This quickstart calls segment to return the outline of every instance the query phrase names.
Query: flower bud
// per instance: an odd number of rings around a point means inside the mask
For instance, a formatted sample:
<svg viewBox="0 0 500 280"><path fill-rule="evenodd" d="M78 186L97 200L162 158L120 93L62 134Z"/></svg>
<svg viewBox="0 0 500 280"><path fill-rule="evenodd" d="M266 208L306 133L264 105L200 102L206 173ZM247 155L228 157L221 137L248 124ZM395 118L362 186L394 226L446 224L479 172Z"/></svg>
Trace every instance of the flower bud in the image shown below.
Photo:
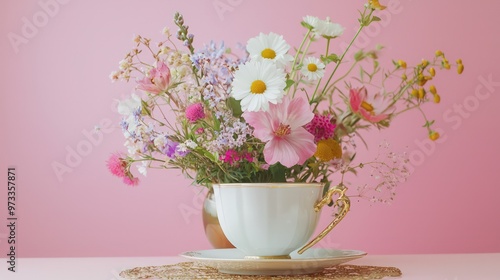
<svg viewBox="0 0 500 280"><path fill-rule="evenodd" d="M430 75L433 77L434 77L436 73L434 68L432 66L429 70Z"/></svg>
<svg viewBox="0 0 500 280"><path fill-rule="evenodd" d="M441 50L437 50L435 53L436 57L443 56L444 54Z"/></svg>
<svg viewBox="0 0 500 280"><path fill-rule="evenodd" d="M464 70L464 65L462 64L458 64L457 68L457 72L458 74L462 74Z"/></svg>
<svg viewBox="0 0 500 280"><path fill-rule="evenodd" d="M418 97L419 99L423 99L425 97L426 93L424 88L419 88L418 93Z"/></svg>
<svg viewBox="0 0 500 280"><path fill-rule="evenodd" d="M406 81L407 79L407 75L405 74L404 73L401 77L403 81Z"/></svg>
<svg viewBox="0 0 500 280"><path fill-rule="evenodd" d="M437 91L435 86L433 85L431 85L429 89L429 91L433 94L437 94Z"/></svg>
<svg viewBox="0 0 500 280"><path fill-rule="evenodd" d="M462 64L462 60L461 59L457 59L456 62L458 64Z"/></svg>
<svg viewBox="0 0 500 280"><path fill-rule="evenodd" d="M429 65L429 61L425 59L422 59L422 60L421 64L423 68L427 67Z"/></svg>
<svg viewBox="0 0 500 280"><path fill-rule="evenodd" d="M439 133L435 131L431 131L429 134L429 138L433 141L436 141L440 137Z"/></svg>
<svg viewBox="0 0 500 280"><path fill-rule="evenodd" d="M398 60L398 64L401 68L406 69L407 67L407 63L403 60Z"/></svg>
<svg viewBox="0 0 500 280"><path fill-rule="evenodd" d="M438 104L439 102L440 104L440 99L441 99L439 94L436 94L432 97L434 97L434 103Z"/></svg>
<svg viewBox="0 0 500 280"><path fill-rule="evenodd" d="M417 98L418 98L418 90L417 89L413 89L411 92L411 95Z"/></svg>

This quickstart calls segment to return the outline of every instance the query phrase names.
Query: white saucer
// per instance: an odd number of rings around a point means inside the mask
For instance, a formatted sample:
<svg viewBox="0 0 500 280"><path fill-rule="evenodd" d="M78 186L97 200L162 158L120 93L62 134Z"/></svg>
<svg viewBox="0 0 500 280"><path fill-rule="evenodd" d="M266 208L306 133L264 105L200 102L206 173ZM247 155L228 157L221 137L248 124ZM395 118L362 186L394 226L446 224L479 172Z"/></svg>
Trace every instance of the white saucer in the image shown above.
<svg viewBox="0 0 500 280"><path fill-rule="evenodd" d="M198 251L186 252L180 255L195 262L218 269L222 273L245 275L278 275L307 274L320 272L325 268L347 262L365 256L365 252L353 250L341 250L318 248L312 248L300 255L294 252L290 255L292 259L245 259L243 253L236 249L218 249Z"/></svg>

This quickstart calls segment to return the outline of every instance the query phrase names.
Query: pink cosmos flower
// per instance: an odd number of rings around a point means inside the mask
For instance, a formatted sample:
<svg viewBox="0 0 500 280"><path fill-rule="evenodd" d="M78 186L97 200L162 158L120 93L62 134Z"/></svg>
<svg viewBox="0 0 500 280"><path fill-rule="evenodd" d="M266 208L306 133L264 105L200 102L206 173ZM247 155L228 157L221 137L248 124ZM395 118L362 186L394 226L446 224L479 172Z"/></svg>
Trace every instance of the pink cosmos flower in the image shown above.
<svg viewBox="0 0 500 280"><path fill-rule="evenodd" d="M316 152L316 146L314 142L314 136L302 127L313 119L314 115L310 110L308 103L301 98L296 98L292 100L284 98L282 102L278 104L270 104L269 110L265 112L246 112L242 115L248 123L254 128L254 136L266 143L264 150L264 155L265 161L269 164L274 164L278 162L287 167L291 167L297 164L302 164Z"/></svg>
<svg viewBox="0 0 500 280"><path fill-rule="evenodd" d="M171 75L170 70L166 64L160 61L159 61L156 68L151 69L149 75L143 79L138 81L138 89L154 94L159 94L167 90L170 82Z"/></svg>
<svg viewBox="0 0 500 280"><path fill-rule="evenodd" d="M201 103L196 103L187 107L185 112L187 120L188 119L192 124L200 119L201 119L205 118L205 114L203 106Z"/></svg>
<svg viewBox="0 0 500 280"><path fill-rule="evenodd" d="M315 139L315 142L317 142L324 139L328 139L333 137L335 128L336 128L336 124L332 123L330 120L330 116L319 115L315 114L314 117L311 122L306 125L305 128L307 131L314 135Z"/></svg>
<svg viewBox="0 0 500 280"><path fill-rule="evenodd" d="M125 177L126 175L126 168L127 164L122 158L120 153L115 153L110 156L110 157L107 162L107 166L110 172L114 175L118 177Z"/></svg>
<svg viewBox="0 0 500 280"><path fill-rule="evenodd" d="M353 112L361 115L363 119L373 123L377 123L386 119L389 117L389 114L384 114L379 110L384 110L388 107L383 104L384 100L381 94L376 94L372 96L368 97L367 91L365 87L357 89L353 88L350 89L350 105Z"/></svg>

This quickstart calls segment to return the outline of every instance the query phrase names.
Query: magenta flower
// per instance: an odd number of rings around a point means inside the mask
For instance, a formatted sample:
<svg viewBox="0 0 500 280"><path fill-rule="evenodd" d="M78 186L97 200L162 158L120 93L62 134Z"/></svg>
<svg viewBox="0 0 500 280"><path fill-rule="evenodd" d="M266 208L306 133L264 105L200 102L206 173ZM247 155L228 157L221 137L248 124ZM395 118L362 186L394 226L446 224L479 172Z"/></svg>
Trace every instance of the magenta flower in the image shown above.
<svg viewBox="0 0 500 280"><path fill-rule="evenodd" d="M127 164L122 158L120 153L115 153L110 156L110 157L107 162L107 166L110 172L114 175L121 178L126 176L126 170Z"/></svg>
<svg viewBox="0 0 500 280"><path fill-rule="evenodd" d="M228 149L225 154L220 156L219 159L224 162L229 164L232 165L239 162L243 160L245 160L249 162L253 162L253 157L251 153L247 152L239 153L232 149Z"/></svg>
<svg viewBox="0 0 500 280"><path fill-rule="evenodd" d="M264 150L264 155L265 161L269 164L274 164L278 162L287 167L291 167L297 164L302 164L315 153L316 147L314 140L314 135L310 133L302 127L313 119L314 115L310 110L308 103L301 98L296 98L292 100L284 98L282 102L278 104L270 104L269 110L265 112L246 112L242 115L248 123L254 128L254 136L266 143Z"/></svg>
<svg viewBox="0 0 500 280"><path fill-rule="evenodd" d="M108 169L109 169L112 174L118 177L122 178L123 182L128 185L135 186L137 186L139 182L139 179L134 177L133 176L127 168L127 163L122 156L124 156L120 153L115 153L110 156L110 157L107 162Z"/></svg>
<svg viewBox="0 0 500 280"><path fill-rule="evenodd" d="M314 139L316 143L321 140L328 139L333 137L335 128L336 128L336 124L332 123L330 120L330 116L326 116L320 115L315 114L314 117L311 122L306 125L305 128L307 131L314 135Z"/></svg>
<svg viewBox="0 0 500 280"><path fill-rule="evenodd" d="M387 106L384 106L383 102L384 102L383 98L380 94L376 94L372 96L368 97L367 91L365 87L359 89L351 88L350 91L350 104L352 112L360 114L362 118L370 122L375 123L382 121L388 118L390 114L384 114L378 110L385 110Z"/></svg>
<svg viewBox="0 0 500 280"><path fill-rule="evenodd" d="M137 178L133 178L135 177L130 178L127 176L123 178L123 182L128 185L133 186L137 186L139 182L139 179Z"/></svg>
<svg viewBox="0 0 500 280"><path fill-rule="evenodd" d="M231 165L236 162L238 162L241 158L237 151L233 150L234 149L230 149L226 151L225 155L221 155L220 158L220 160Z"/></svg>
<svg viewBox="0 0 500 280"><path fill-rule="evenodd" d="M196 103L187 107L185 112L186 114L186 118L192 123L193 123L201 119L205 118L205 114L204 109L202 103Z"/></svg>
<svg viewBox="0 0 500 280"><path fill-rule="evenodd" d="M166 64L160 61L159 61L156 68L151 69L149 74L150 75L138 81L138 89L154 94L159 94L167 90L170 82L171 75L170 70Z"/></svg>

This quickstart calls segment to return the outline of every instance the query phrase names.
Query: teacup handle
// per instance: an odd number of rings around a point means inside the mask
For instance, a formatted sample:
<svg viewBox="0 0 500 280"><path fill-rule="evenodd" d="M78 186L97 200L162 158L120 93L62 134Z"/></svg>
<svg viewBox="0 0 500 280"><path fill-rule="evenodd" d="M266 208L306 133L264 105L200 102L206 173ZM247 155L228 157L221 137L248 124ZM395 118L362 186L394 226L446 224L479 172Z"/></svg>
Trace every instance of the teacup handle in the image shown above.
<svg viewBox="0 0 500 280"><path fill-rule="evenodd" d="M322 200L317 203L314 209L318 213L324 205L332 203L332 195L338 194L339 196L334 203L339 209L338 213L335 216L334 220L316 237L298 251L298 254L301 254L313 246L325 237L345 216L350 209L350 199L345 194L347 189L346 186L336 187L329 190Z"/></svg>

